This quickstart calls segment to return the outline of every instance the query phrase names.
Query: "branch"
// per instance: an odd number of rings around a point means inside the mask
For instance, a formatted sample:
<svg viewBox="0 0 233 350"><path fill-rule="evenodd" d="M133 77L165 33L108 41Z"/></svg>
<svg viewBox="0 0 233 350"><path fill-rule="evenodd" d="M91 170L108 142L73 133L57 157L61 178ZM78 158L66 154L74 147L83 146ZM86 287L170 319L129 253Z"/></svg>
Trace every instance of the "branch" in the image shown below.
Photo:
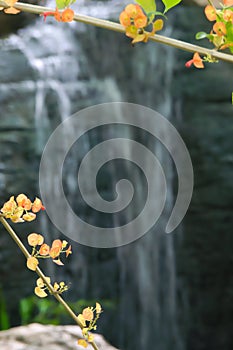
<svg viewBox="0 0 233 350"><path fill-rule="evenodd" d="M196 45L195 45L178 40L164 36L156 34L148 38L149 40L171 46L186 51L193 52L197 52L202 55L209 55L216 59L221 60L227 62L233 63L233 55L223 53L219 52L214 49L209 49ZM88 16L84 15L75 14L74 19L75 21L80 22L102 28L122 33L125 33L125 30L123 26L117 23ZM40 15L44 12L55 10L46 7L17 2L13 7L21 11ZM0 0L0 6L6 8L10 7L7 4Z"/></svg>
<svg viewBox="0 0 233 350"><path fill-rule="evenodd" d="M48 288L52 295L56 298L59 303L63 305L63 306L67 312L74 320L77 325L82 329L84 328L73 311L60 295L54 290L53 286L49 283L41 269L38 266L35 271L39 277L43 280L44 283ZM8 223L4 217L0 214L0 221L4 227L16 243L25 256L27 260L30 256L30 255L28 251L24 245L10 225ZM93 348L93 349L98 350L99 350L95 342L93 341L94 342L89 342Z"/></svg>

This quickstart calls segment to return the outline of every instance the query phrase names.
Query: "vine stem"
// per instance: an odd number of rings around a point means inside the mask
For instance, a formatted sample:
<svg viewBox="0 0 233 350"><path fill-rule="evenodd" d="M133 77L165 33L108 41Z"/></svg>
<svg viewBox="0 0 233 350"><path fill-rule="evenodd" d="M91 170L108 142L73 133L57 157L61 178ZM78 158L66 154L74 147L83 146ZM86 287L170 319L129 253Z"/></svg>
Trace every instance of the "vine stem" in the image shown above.
<svg viewBox="0 0 233 350"><path fill-rule="evenodd" d="M51 284L47 281L46 277L42 271L38 266L35 271L39 277L43 280L44 283L48 288L50 292L57 300L60 304L62 304L66 311L74 320L78 326L82 329L84 329L82 325L79 321L76 315L73 311L61 296L57 293L56 292ZM0 214L0 221L6 230L18 246L26 258L27 259L31 256L30 254L20 239L12 228L6 220L3 215ZM98 350L100 350L94 341L93 342L89 342L93 349Z"/></svg>
<svg viewBox="0 0 233 350"><path fill-rule="evenodd" d="M202 55L209 55L216 59L228 62L233 63L233 55L223 53L218 51L214 49L210 49L175 39L160 35L156 34L148 38L150 40L159 43L167 45L190 52L197 52ZM75 21L80 22L102 28L118 32L123 33L125 32L125 28L121 25L117 23L110 21L84 15L79 14L75 14L74 19ZM40 15L44 12L54 11L54 9L49 8L41 6L17 2L13 7L21 11ZM6 8L10 7L4 1L0 0L0 6Z"/></svg>

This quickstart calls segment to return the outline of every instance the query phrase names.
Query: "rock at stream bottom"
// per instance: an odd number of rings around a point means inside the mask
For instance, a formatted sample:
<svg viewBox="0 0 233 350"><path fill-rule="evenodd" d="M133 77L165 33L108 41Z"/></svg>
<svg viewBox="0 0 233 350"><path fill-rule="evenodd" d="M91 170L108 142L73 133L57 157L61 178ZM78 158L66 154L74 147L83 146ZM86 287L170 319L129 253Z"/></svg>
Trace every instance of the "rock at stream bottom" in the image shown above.
<svg viewBox="0 0 233 350"><path fill-rule="evenodd" d="M0 350L39 350L43 349L52 350L80 350L84 348L77 345L77 340L82 337L82 333L78 326L70 325L64 326L44 325L35 323L25 326L16 327L5 331L0 331ZM100 350L117 350L116 348L108 344L101 335L95 333L95 341ZM86 350L94 349L89 345Z"/></svg>

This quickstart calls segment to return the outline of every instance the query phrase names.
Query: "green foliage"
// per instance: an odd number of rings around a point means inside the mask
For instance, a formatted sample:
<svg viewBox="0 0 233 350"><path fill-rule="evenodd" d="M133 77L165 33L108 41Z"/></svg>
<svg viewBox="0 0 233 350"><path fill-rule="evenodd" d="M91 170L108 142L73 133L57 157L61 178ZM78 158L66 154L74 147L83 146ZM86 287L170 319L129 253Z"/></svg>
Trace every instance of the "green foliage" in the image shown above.
<svg viewBox="0 0 233 350"><path fill-rule="evenodd" d="M148 14L155 13L156 11L156 5L155 0L136 0L137 3L142 7L146 14Z"/></svg>
<svg viewBox="0 0 233 350"><path fill-rule="evenodd" d="M205 38L209 35L205 32L202 31L195 34L197 35L195 36L196 40L200 40Z"/></svg>
<svg viewBox="0 0 233 350"><path fill-rule="evenodd" d="M0 289L0 330L5 330L10 328L10 323L7 311L6 304L1 288Z"/></svg>
<svg viewBox="0 0 233 350"><path fill-rule="evenodd" d="M63 306L54 300L47 299L38 299L35 295L25 298L20 301L20 308L21 324L24 325L34 322L45 324L52 324L54 325L70 323L70 318ZM69 305L75 312L77 314L81 313L84 308L90 305L95 305L95 300L86 300L82 299L72 303L68 303ZM101 304L105 310L114 308L114 302L107 300L102 300Z"/></svg>
<svg viewBox="0 0 233 350"><path fill-rule="evenodd" d="M68 7L73 4L76 0L56 0L56 7L59 9L63 9L67 7Z"/></svg>
<svg viewBox="0 0 233 350"><path fill-rule="evenodd" d="M165 6L165 8L164 13L169 12L167 11L179 4L182 0L162 0L162 1Z"/></svg>

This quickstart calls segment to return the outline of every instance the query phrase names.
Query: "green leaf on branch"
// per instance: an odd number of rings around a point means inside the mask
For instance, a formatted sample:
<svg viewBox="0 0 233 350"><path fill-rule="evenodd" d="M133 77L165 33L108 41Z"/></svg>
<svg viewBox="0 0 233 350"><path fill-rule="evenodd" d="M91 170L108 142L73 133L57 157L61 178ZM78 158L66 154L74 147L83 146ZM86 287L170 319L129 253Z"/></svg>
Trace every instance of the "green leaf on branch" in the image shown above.
<svg viewBox="0 0 233 350"><path fill-rule="evenodd" d="M200 40L205 38L209 35L205 32L200 32L196 33L196 37L195 35L196 40Z"/></svg>
<svg viewBox="0 0 233 350"><path fill-rule="evenodd" d="M56 0L56 7L59 9L63 9L70 6L72 4L77 0Z"/></svg>
<svg viewBox="0 0 233 350"><path fill-rule="evenodd" d="M146 13L146 14L153 13L156 11L156 5L155 0L135 0L143 9Z"/></svg>
<svg viewBox="0 0 233 350"><path fill-rule="evenodd" d="M167 11L179 4L182 0L162 0L162 1L165 6L165 8L164 13L169 12Z"/></svg>

